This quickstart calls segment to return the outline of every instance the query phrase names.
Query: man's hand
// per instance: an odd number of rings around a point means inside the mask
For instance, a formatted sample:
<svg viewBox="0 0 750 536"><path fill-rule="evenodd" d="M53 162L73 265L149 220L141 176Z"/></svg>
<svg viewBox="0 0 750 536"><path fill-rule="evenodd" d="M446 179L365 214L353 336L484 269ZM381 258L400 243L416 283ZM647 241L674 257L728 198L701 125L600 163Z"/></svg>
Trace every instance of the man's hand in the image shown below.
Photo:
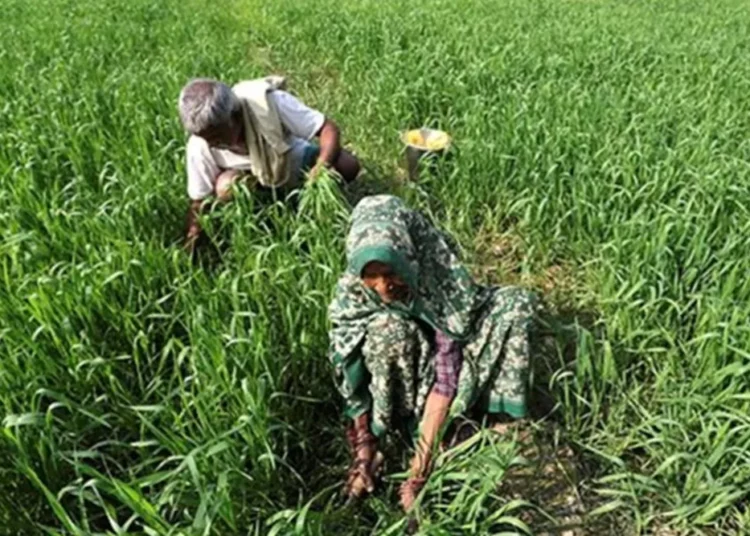
<svg viewBox="0 0 750 536"><path fill-rule="evenodd" d="M318 161L309 174L310 180L314 180L320 173L324 167L336 172L337 176L341 177L347 183L352 181L356 178L360 171L361 167L356 157L341 147L340 131L336 123L329 119L326 119L318 133L320 148L320 152Z"/></svg>
<svg viewBox="0 0 750 536"><path fill-rule="evenodd" d="M307 180L310 182L315 182L319 177L325 168L325 166L321 164L319 160L307 173Z"/></svg>
<svg viewBox="0 0 750 536"><path fill-rule="evenodd" d="M307 180L310 182L314 182L322 176L328 175L338 177L340 176L338 172L333 168L325 162L319 159L317 163L308 171L307 176Z"/></svg>
<svg viewBox="0 0 750 536"><path fill-rule="evenodd" d="M186 219L186 237L184 247L187 252L191 255L194 253L196 243L200 235L201 231L200 225L198 219L202 205L202 200L191 200Z"/></svg>
<svg viewBox="0 0 750 536"><path fill-rule="evenodd" d="M199 234L187 234L186 238L183 246L186 252L191 256L194 254L198 238L199 238Z"/></svg>

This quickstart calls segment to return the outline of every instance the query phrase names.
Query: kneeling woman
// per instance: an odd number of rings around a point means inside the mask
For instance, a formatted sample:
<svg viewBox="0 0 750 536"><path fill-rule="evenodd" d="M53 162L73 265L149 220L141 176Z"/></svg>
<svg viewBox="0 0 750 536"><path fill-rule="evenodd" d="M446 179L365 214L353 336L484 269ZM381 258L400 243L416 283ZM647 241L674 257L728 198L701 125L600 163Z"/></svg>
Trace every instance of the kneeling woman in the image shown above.
<svg viewBox="0 0 750 536"><path fill-rule="evenodd" d="M528 331L534 308L534 294L516 287L490 288L476 284L458 258L449 239L423 217L394 196L374 196L363 199L355 208L347 241L347 270L339 280L331 307L331 357L337 373L338 387L346 401L346 414L351 421L346 434L355 456L347 480L347 494L358 497L374 490L373 472L382 460L376 442L390 429L417 422L420 434L407 481L400 487L403 508L410 509L429 472L431 455L437 436L448 418L473 410L519 418L526 416L526 372L529 359Z"/></svg>

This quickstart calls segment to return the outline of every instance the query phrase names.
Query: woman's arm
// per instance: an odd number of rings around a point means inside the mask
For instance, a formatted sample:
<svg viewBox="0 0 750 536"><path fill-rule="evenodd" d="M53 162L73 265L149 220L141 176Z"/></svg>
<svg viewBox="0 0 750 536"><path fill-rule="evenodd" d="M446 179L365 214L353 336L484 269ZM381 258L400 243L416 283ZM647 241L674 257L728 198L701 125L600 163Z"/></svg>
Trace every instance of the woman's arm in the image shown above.
<svg viewBox="0 0 750 536"><path fill-rule="evenodd" d="M435 361L436 373L436 380L427 398L420 427L420 436L410 466L409 474L411 479L419 480L426 478L430 471L432 453L439 434L446 421L450 406L457 390L458 377L461 365L461 349L457 343L438 330L435 337L436 349ZM402 494L402 505L407 511L416 497L416 493L408 492Z"/></svg>
<svg viewBox="0 0 750 536"><path fill-rule="evenodd" d="M453 397L441 394L433 389L429 394L426 401L420 428L420 437L413 457L410 464L410 476L418 478L428 476L430 469L431 457L437 438L442 427L445 422Z"/></svg>

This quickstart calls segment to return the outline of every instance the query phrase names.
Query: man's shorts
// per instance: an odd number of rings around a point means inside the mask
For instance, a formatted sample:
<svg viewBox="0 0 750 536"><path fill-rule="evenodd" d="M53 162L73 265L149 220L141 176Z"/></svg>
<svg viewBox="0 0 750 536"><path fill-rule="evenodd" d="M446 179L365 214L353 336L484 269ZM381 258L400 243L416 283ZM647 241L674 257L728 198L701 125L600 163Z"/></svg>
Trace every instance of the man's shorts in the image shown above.
<svg viewBox="0 0 750 536"><path fill-rule="evenodd" d="M300 171L300 175L303 175L312 169L316 163L320 153L320 149L318 145L314 143L308 143L304 150Z"/></svg>

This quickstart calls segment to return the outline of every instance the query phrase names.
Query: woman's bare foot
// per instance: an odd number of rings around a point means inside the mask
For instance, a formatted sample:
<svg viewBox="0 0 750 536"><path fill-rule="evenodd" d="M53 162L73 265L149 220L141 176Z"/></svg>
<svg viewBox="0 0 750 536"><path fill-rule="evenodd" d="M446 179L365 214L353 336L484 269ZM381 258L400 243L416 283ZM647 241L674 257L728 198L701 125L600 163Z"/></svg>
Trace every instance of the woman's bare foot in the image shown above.
<svg viewBox="0 0 750 536"><path fill-rule="evenodd" d="M515 422L498 422L493 424L490 428L493 432L501 435L505 435L513 431L515 427Z"/></svg>
<svg viewBox="0 0 750 536"><path fill-rule="evenodd" d="M526 422L523 420L507 420L503 419L495 421L490 427L490 430L501 436L511 436L515 435L518 443L524 444L529 443L531 436L531 431L525 426Z"/></svg>

